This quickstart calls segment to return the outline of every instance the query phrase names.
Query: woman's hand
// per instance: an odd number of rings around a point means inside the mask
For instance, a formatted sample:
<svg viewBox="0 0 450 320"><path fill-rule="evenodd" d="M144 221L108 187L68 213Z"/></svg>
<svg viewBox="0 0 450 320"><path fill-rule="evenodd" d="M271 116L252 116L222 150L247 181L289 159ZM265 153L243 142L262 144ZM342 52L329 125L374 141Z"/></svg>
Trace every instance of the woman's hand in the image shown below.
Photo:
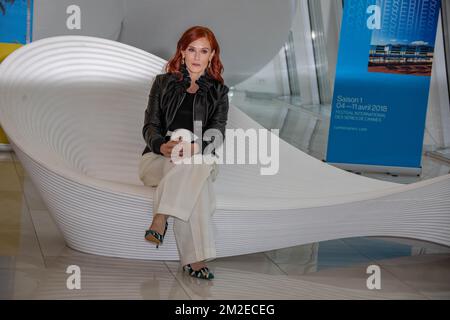
<svg viewBox="0 0 450 320"><path fill-rule="evenodd" d="M193 155L198 153L200 149L199 145L197 143L193 142L189 144L187 143L183 144L183 146L180 151L179 155L182 159L183 155L183 154L188 155L188 152L182 152L187 149L185 148L190 148L190 156L194 156Z"/></svg>
<svg viewBox="0 0 450 320"><path fill-rule="evenodd" d="M174 147L180 143L182 143L181 138L177 141L172 140L162 144L160 150L162 154L166 157L171 157L172 152ZM182 145L179 152L179 157L182 158L184 153L185 148L188 147L190 148L190 154L191 156L200 152L200 147L198 143L193 142L191 143Z"/></svg>
<svg viewBox="0 0 450 320"><path fill-rule="evenodd" d="M170 158L172 153L172 149L178 144L182 142L180 141L176 141L172 140L162 144L160 148L160 152L166 157L168 157Z"/></svg>

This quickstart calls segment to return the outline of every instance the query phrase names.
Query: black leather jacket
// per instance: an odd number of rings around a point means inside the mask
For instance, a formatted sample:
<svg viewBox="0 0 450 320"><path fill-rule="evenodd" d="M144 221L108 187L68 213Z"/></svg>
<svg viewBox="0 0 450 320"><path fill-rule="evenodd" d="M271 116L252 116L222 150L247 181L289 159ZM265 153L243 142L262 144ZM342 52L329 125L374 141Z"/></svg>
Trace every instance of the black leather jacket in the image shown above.
<svg viewBox="0 0 450 320"><path fill-rule="evenodd" d="M191 79L189 73L185 67L181 67L183 77L179 82L175 73L170 73L160 74L155 77L152 87L150 91L148 105L145 111L145 116L144 125L142 131L144 139L147 145L141 155L151 151L158 154L162 154L160 150L161 145L167 141L166 134L170 125L174 119L177 111L181 104L191 83ZM206 72L195 82L200 86L194 99L194 120L202 120L202 133L211 128L219 129L224 140L229 107L228 94L229 88L210 76ZM214 137L211 141L196 141L201 143L203 153L206 146L214 141ZM215 141L215 147L219 147L221 143ZM216 154L213 149L212 154Z"/></svg>

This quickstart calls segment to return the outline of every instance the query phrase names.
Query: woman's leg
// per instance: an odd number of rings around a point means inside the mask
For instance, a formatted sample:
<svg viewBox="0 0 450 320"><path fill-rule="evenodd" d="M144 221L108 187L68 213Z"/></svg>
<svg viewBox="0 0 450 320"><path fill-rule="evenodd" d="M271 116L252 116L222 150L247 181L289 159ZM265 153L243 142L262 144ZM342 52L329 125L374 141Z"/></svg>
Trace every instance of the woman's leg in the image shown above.
<svg viewBox="0 0 450 320"><path fill-rule="evenodd" d="M152 152L148 152L142 156L140 162L138 171L139 177L145 186L156 187L164 176L164 168L166 160L165 160L164 156Z"/></svg>
<svg viewBox="0 0 450 320"><path fill-rule="evenodd" d="M216 257L215 234L211 218L216 208L216 201L211 177L208 177L204 182L199 196L198 197L188 222L178 218L174 218L174 231L181 264L184 265L190 264L195 271L206 265L202 262L211 260Z"/></svg>
<svg viewBox="0 0 450 320"><path fill-rule="evenodd" d="M151 152L150 152L143 155L140 162L139 169L139 176L144 185L152 187L157 187L164 176L170 169L170 163L169 159L161 155ZM165 223L167 219L167 215L159 214L155 211L153 211L153 219L151 224L149 228L161 234L163 234L165 227Z"/></svg>
<svg viewBox="0 0 450 320"><path fill-rule="evenodd" d="M218 169L216 164L178 164L176 165L172 163L170 168L155 192L155 212L168 214L174 217L174 224L173 228L182 265L191 264L194 270L198 270L206 265L201 262L210 260L216 258L215 240L211 217L214 213L216 208L216 201L213 184L218 173Z"/></svg>
<svg viewBox="0 0 450 320"><path fill-rule="evenodd" d="M154 212L172 216L187 222L194 210L197 200L201 193L204 183L211 174L213 169L212 165L204 164L175 164L171 163L165 166L166 173L155 190L153 202L154 208Z"/></svg>
<svg viewBox="0 0 450 320"><path fill-rule="evenodd" d="M218 168L216 164L174 164L167 158L160 156L164 161L162 165L162 178L157 185L153 199L153 208L154 216L151 229L162 234L164 231L166 218L169 214L175 218L174 231L182 265L190 264L195 271L206 265L202 262L214 259L216 255L214 235L211 218L216 208L216 201L213 187L213 183L218 173ZM148 175L152 175L152 171L159 166L155 165L148 171Z"/></svg>

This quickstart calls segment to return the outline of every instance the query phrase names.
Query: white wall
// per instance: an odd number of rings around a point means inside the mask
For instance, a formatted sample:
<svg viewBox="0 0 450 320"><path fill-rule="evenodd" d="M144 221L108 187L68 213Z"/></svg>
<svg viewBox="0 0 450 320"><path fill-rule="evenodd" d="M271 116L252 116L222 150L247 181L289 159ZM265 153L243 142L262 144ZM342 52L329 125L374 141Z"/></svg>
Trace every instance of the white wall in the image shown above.
<svg viewBox="0 0 450 320"><path fill-rule="evenodd" d="M124 7L123 0L79 0L75 1L71 0L34 0L33 27L33 41L49 37L61 35L86 35L99 37L114 40L118 38L122 22L124 18ZM79 5L81 12L81 29L69 30L66 26L66 21L69 16L66 12L67 7L73 4Z"/></svg>
<svg viewBox="0 0 450 320"><path fill-rule="evenodd" d="M234 89L241 91L246 91L259 93L263 93L269 96L280 96L289 94L289 90L287 78L287 68L285 59L284 48L283 46L274 58L259 71L248 79L236 85Z"/></svg>
<svg viewBox="0 0 450 320"><path fill-rule="evenodd" d="M177 42L183 31L194 25L203 25L212 29L218 39L222 51L221 55L224 66L224 77L227 84L232 85L241 82L257 72L275 56L286 40L291 23L291 16L290 1L286 0L279 1L267 0L188 0L125 0L126 16L123 32L120 41L153 53L165 59L169 59L175 51Z"/></svg>
<svg viewBox="0 0 450 320"><path fill-rule="evenodd" d="M175 52L178 39L187 28L196 25L203 25L212 29L218 39L222 51L221 55L224 65L224 79L230 85L243 81L258 71L274 57L286 40L291 23L291 5L290 0L275 1L271 0L188 0L75 0L34 0L33 40L60 35L85 35L106 38L120 41L155 54L168 60ZM81 30L69 30L66 26L67 15L66 8L73 3L81 7ZM121 32L122 20L124 26Z"/></svg>

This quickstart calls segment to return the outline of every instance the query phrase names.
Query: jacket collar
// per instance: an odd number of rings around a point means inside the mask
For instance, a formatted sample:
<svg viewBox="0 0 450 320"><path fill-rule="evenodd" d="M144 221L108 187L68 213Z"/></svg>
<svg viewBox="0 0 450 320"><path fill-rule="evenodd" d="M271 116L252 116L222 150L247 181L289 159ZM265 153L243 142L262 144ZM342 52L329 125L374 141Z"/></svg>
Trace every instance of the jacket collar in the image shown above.
<svg viewBox="0 0 450 320"><path fill-rule="evenodd" d="M175 87L178 90L183 93L190 87L191 83L191 78L188 70L187 69L185 64L180 66L180 71L183 77L180 81L175 73L171 74L174 79ZM210 87L214 84L215 79L208 74L205 69L205 72L200 76L198 80L196 80L196 84L200 86L198 90L197 93L201 95L205 95L209 91Z"/></svg>

